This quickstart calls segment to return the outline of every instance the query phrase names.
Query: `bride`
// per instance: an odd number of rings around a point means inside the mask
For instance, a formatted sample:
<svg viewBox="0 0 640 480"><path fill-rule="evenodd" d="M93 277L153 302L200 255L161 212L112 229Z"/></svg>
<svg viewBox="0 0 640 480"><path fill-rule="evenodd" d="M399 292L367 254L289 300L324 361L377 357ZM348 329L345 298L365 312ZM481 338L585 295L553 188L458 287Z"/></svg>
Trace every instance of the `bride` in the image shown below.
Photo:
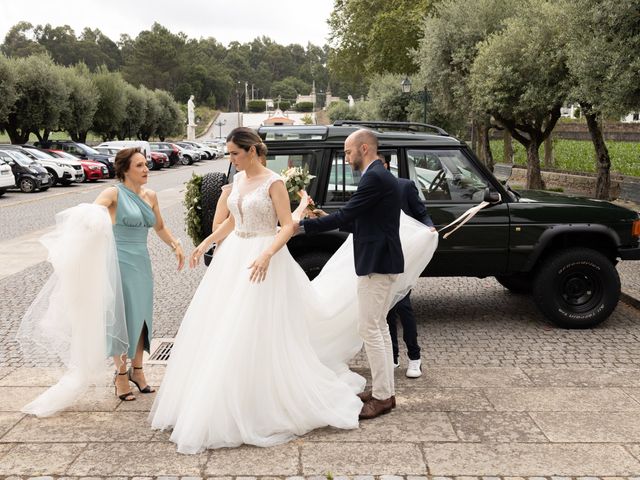
<svg viewBox="0 0 640 480"><path fill-rule="evenodd" d="M237 128L229 135L227 144L231 161L240 172L234 178L228 200L231 215L194 250L189 264L194 267L210 244L222 241L188 308L177 335L163 381L150 413L151 427L158 429L173 428L171 438L181 453L195 453L207 448L231 447L246 444L269 446L286 442L315 428L331 426L343 429L357 428L362 403L356 394L364 388L365 379L347 369L347 363L362 347L355 324L356 277L349 245L343 245L317 279L312 284L284 246L294 233L288 193L281 177L262 165L258 158L266 154L266 147L253 129ZM437 236L420 224L420 232L412 225L414 251L424 257L427 242L426 259L412 281L419 275L435 249ZM306 196L294 214L298 218L309 200ZM397 291L411 287L400 282Z"/></svg>

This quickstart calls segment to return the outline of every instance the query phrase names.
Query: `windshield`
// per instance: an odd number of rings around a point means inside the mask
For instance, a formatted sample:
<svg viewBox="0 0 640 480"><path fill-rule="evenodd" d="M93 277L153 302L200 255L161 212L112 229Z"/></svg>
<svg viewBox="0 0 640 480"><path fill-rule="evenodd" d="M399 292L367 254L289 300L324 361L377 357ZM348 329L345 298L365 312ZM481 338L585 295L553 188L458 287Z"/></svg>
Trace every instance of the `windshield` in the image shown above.
<svg viewBox="0 0 640 480"><path fill-rule="evenodd" d="M23 166L28 167L32 165L37 165L37 162L36 162L23 153L18 151L10 150L3 151L8 154L12 158L20 165Z"/></svg>
<svg viewBox="0 0 640 480"><path fill-rule="evenodd" d="M85 144L81 143L77 143L78 146L83 149L86 153L95 154L101 154L98 151L90 147Z"/></svg>
<svg viewBox="0 0 640 480"><path fill-rule="evenodd" d="M40 150L33 148L29 148L28 151L30 153L34 156L45 160L52 160L52 156Z"/></svg>

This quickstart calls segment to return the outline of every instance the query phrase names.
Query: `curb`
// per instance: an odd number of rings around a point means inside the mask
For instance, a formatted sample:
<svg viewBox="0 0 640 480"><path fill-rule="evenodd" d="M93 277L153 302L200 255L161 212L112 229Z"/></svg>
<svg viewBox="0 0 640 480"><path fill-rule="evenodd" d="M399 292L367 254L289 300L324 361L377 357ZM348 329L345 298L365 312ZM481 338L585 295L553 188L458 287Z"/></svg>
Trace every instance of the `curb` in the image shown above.
<svg viewBox="0 0 640 480"><path fill-rule="evenodd" d="M640 299L638 299L629 294L622 291L620 297L622 301L630 306L640 310Z"/></svg>

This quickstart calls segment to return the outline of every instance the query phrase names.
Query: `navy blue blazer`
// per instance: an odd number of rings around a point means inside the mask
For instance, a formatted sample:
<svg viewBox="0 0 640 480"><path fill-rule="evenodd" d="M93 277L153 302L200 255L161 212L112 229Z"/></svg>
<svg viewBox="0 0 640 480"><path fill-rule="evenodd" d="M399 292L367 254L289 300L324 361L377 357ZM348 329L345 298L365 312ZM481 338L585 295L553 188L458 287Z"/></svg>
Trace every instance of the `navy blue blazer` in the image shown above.
<svg viewBox="0 0 640 480"><path fill-rule="evenodd" d="M398 178L398 181L401 193L401 208L403 212L429 227L434 227L433 223L422 200L420 199L418 191L414 181L402 178Z"/></svg>
<svg viewBox="0 0 640 480"><path fill-rule="evenodd" d="M353 233L354 254L356 274L361 277L372 273L389 274L403 273L404 262L399 233L401 203L399 186L397 180L383 165L381 161L375 160L368 168L361 178L357 190L343 208L327 216L315 218L305 219L300 222L306 233L312 234L339 228Z"/></svg>

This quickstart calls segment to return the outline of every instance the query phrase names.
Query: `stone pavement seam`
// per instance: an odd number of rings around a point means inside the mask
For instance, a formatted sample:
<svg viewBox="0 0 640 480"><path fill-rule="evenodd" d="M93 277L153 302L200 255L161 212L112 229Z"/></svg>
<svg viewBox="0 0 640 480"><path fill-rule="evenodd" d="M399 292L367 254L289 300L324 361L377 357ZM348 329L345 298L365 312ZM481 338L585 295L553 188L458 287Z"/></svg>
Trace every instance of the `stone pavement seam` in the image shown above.
<svg viewBox="0 0 640 480"><path fill-rule="evenodd" d="M426 474L427 475L431 474L430 473L430 467L427 459L423 441L418 446L422 456L422 460L425 466ZM454 428L454 433L457 437L457 433ZM450 418L449 421L451 422Z"/></svg>
<svg viewBox="0 0 640 480"><path fill-rule="evenodd" d="M532 416L530 411L525 412L532 422L538 429L541 433L547 440L549 443L553 443L550 438L549 438L545 432L545 431L538 422L536 422L535 418Z"/></svg>
<svg viewBox="0 0 640 480"><path fill-rule="evenodd" d="M71 461L65 470L66 474L73 466L80 457L87 449L89 446L90 442L86 442L86 443L83 448L79 451L78 455Z"/></svg>
<svg viewBox="0 0 640 480"><path fill-rule="evenodd" d="M304 475L303 464L303 451L302 446L300 443L297 448L298 452L298 475Z"/></svg>

